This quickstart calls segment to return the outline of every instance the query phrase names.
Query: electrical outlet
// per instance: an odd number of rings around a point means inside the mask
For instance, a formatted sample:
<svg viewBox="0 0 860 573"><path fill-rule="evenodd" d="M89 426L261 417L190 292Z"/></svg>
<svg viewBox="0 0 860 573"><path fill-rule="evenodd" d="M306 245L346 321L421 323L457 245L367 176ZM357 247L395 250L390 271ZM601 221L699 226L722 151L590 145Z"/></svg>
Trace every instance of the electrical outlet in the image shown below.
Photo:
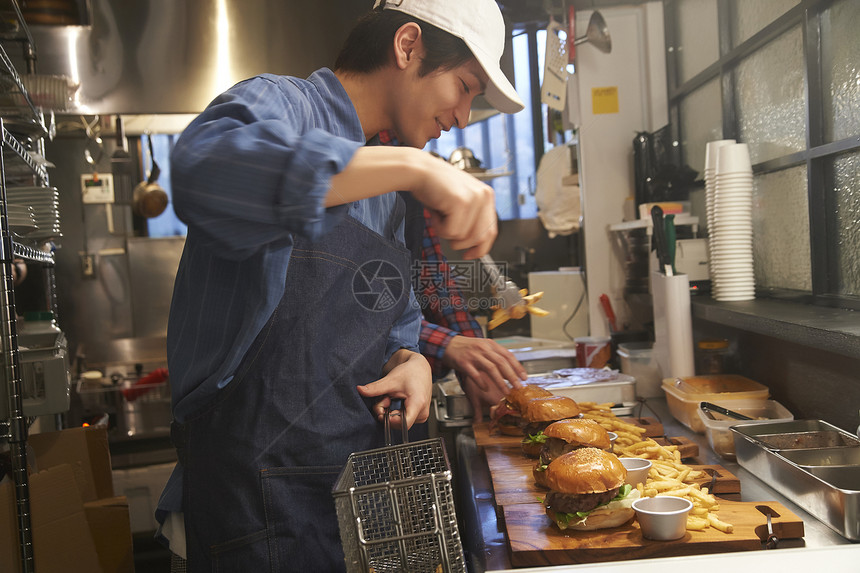
<svg viewBox="0 0 860 573"><path fill-rule="evenodd" d="M85 253L81 255L81 266L82 276L85 278L95 278L96 274L96 268L95 255Z"/></svg>

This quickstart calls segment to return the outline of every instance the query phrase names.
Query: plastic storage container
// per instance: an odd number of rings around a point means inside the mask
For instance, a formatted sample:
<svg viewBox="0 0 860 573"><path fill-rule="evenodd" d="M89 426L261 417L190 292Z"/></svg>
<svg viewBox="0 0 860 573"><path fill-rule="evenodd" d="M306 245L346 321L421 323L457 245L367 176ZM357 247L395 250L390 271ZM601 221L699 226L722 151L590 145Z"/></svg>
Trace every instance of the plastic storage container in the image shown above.
<svg viewBox="0 0 860 573"><path fill-rule="evenodd" d="M631 376L619 372L613 379L598 382L584 383L573 380L567 386L563 377L555 384L547 388L555 395L569 397L578 402L589 402L623 404L636 404L636 380Z"/></svg>
<svg viewBox="0 0 860 573"><path fill-rule="evenodd" d="M694 353L695 371L699 375L723 374L726 370L726 364L729 354L729 341L724 339L706 339L698 342Z"/></svg>
<svg viewBox="0 0 860 573"><path fill-rule="evenodd" d="M630 342L619 344L617 349L622 373L632 376L636 380L635 385L637 396L647 398L663 396L661 388L662 383L660 370L653 353L653 342Z"/></svg>
<svg viewBox="0 0 860 573"><path fill-rule="evenodd" d="M704 426L709 445L718 455L731 460L735 459L734 436L730 428L735 425L779 422L790 421L794 419L793 415L779 402L772 400L746 399L728 400L715 404L755 419L750 421L731 419L716 413L712 413L718 420L709 419L699 407L696 411L700 421Z"/></svg>
<svg viewBox="0 0 860 573"><path fill-rule="evenodd" d="M699 404L704 401L722 405L729 409L733 409L730 404L723 404L723 400L732 400L751 399L766 400L769 396L769 390L766 386L745 377L737 375L711 375L707 376L699 376L663 379L662 387L666 395L667 403L672 414L678 421L697 433L705 433L705 427L698 415Z"/></svg>

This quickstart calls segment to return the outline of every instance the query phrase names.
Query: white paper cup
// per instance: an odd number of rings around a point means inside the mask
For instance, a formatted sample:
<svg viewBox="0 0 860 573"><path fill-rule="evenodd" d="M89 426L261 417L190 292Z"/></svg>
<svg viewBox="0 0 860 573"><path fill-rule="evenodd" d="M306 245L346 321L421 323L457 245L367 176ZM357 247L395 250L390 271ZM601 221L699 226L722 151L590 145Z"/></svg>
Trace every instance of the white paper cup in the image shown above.
<svg viewBox="0 0 860 573"><path fill-rule="evenodd" d="M689 499L671 496L643 497L634 501L632 506L635 511L640 528L644 537L649 539L663 541L673 540L682 538L686 533L686 522L687 516L693 505Z"/></svg>
<svg viewBox="0 0 860 573"><path fill-rule="evenodd" d="M748 145L743 143L736 143L720 147L718 152L716 170L718 183L721 175L732 173L752 173L751 162Z"/></svg>
<svg viewBox="0 0 860 573"><path fill-rule="evenodd" d="M648 476L649 471L652 465L651 461L646 459L633 457L618 458L627 470L627 476L624 483L635 487L640 483L644 484Z"/></svg>
<svg viewBox="0 0 860 573"><path fill-rule="evenodd" d="M709 170L712 174L716 171L718 151L721 147L731 144L735 144L737 140L731 139L726 139L722 140L709 141L706 145L706 151L705 172L707 174Z"/></svg>

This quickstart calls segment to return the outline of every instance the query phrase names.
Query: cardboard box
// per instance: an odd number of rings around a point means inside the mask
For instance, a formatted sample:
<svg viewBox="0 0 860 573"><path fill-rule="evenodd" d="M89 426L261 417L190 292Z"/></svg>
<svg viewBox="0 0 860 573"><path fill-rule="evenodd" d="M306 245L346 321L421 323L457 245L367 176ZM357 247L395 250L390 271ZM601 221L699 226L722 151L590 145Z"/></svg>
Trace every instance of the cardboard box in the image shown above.
<svg viewBox="0 0 860 573"><path fill-rule="evenodd" d="M132 532L131 534L128 502L124 495L85 503L84 508L86 516L95 545L97 554L103 571L113 573L134 572Z"/></svg>
<svg viewBox="0 0 860 573"><path fill-rule="evenodd" d="M38 572L91 573L102 569L75 479L74 470L70 464L62 464L30 476L30 508L35 568ZM13 483L7 481L0 489L0 571L17 573L21 571L21 554Z"/></svg>
<svg viewBox="0 0 860 573"><path fill-rule="evenodd" d="M35 465L37 471L65 463L71 464L75 472L75 478L79 485L83 502L87 502L114 496L108 437L105 429L97 427L69 428L58 432L48 432L29 436L28 443L35 454L35 464L30 460L31 465Z"/></svg>
<svg viewBox="0 0 860 573"><path fill-rule="evenodd" d="M40 573L133 572L132 543L127 502L124 497L114 497L107 434L105 428L75 428L56 432L31 435L27 440L35 459L28 459L31 469L29 480L30 510L35 568ZM0 486L0 572L16 573L20 571L21 556L14 485L11 481Z"/></svg>

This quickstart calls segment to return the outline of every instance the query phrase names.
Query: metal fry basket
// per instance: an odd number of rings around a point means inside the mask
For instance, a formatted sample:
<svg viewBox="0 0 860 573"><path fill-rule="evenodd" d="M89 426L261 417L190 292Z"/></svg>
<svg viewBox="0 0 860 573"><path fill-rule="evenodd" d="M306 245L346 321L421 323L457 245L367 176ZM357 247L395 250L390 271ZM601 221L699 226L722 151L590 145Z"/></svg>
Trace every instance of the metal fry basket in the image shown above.
<svg viewBox="0 0 860 573"><path fill-rule="evenodd" d="M452 476L442 438L437 438L354 453L350 455L333 488L341 538L348 572L406 572L413 573L465 572L466 568L453 500Z"/></svg>

